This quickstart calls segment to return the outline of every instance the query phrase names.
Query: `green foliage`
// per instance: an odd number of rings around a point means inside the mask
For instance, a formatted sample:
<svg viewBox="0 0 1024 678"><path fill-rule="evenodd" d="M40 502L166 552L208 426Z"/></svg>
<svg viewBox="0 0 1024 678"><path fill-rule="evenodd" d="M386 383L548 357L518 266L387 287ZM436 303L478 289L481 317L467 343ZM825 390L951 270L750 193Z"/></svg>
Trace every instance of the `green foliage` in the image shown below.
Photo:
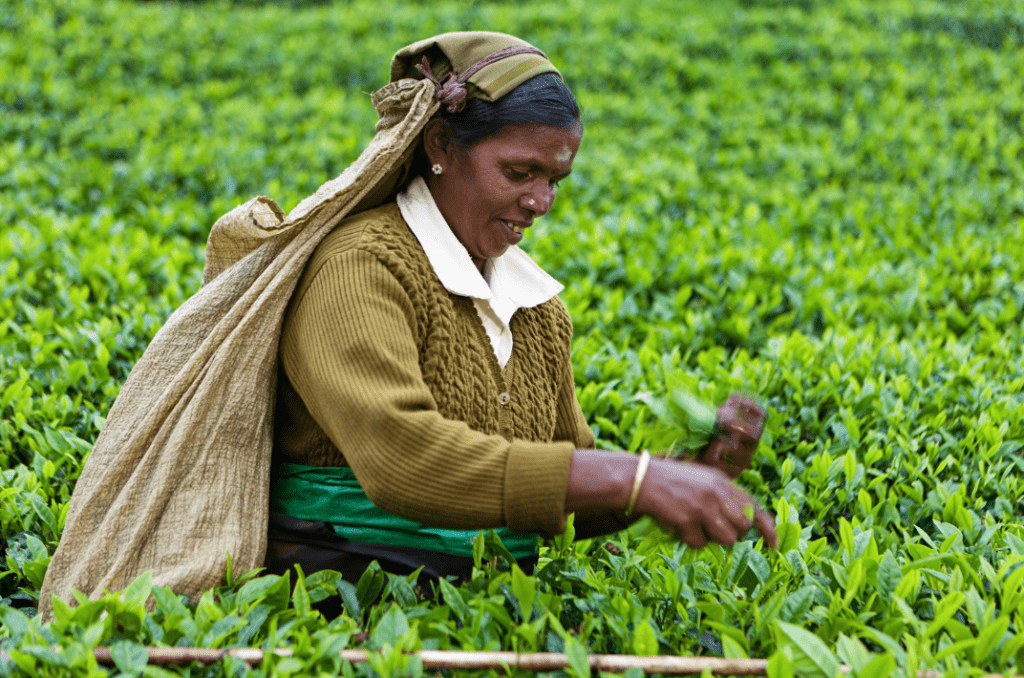
<svg viewBox="0 0 1024 678"><path fill-rule="evenodd" d="M962 676L1024 667L1024 399L1024 133L1024 8L1014 0L962 2L770 0L613 2L407 3L382 13L379 2L131 2L127 0L0 0L0 600L0 675L101 675L90 648L108 644L123 675L240 675L246 668L234 659L209 667L142 668L140 645L291 648L294 656L270 658L250 672L259 675L422 675L407 649L565 650L582 676L588 652L671 653L770 658L770 676L831 675L840 661L864 678L931 668ZM494 535L480 535L474 579L458 587L443 581L429 600L410 578L371 569L356 583L325 572L288 579L230 572L227 585L188 602L143 578L126 590L73 607L57 603L57 621L42 626L35 614L39 584L63 528L70 492L122 381L162 323L200 285L205 236L218 215L260 193L292 206L350 163L373 134L369 94L385 82L391 53L428 34L467 28L508 31L535 42L551 56L579 97L587 130L576 166L552 212L533 227L524 247L559 280L577 332L572 352L579 399L602 447L657 448L655 413L677 384L713 404L737 389L762 397L770 414L754 466L739 481L778 517L781 548L767 551L754 535L732 548L692 551L644 525L601 540L553 539L532 577L510 565ZM372 667L342 666L336 650L354 645L379 650ZM315 609L328 595L339 595L344 613L328 624Z"/></svg>
<svg viewBox="0 0 1024 678"><path fill-rule="evenodd" d="M687 388L668 383L664 397L657 398L648 393L637 394L637 398L648 405L657 420L645 432L650 438L650 443L655 449L677 451L696 449L706 444L713 434L716 421L716 408L694 395Z"/></svg>

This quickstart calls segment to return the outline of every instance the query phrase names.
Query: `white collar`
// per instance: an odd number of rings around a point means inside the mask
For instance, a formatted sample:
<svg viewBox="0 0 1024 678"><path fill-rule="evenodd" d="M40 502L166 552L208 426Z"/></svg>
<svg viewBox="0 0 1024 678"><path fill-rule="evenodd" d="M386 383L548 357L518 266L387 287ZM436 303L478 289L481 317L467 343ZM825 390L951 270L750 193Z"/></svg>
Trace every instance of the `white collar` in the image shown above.
<svg viewBox="0 0 1024 678"><path fill-rule="evenodd" d="M404 193L397 195L397 203L404 219L422 246L438 278L447 290L457 295L490 301L491 307L506 326L517 308L530 308L544 303L562 291L565 287L548 274L522 250L516 246L510 246L502 256L488 260L486 267L489 283L475 266L468 252L455 235L443 217L422 177L415 177Z"/></svg>

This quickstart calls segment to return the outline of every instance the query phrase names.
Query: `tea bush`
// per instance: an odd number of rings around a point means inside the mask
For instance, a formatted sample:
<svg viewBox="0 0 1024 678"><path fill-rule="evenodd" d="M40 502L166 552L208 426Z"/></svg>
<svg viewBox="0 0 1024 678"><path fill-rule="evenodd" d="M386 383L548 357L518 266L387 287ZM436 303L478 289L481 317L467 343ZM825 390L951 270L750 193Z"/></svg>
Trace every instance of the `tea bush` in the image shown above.
<svg viewBox="0 0 1024 678"><path fill-rule="evenodd" d="M371 2L130 2L126 0L0 0L0 523L5 570L0 578L0 675L106 675L89 650L109 644L124 675L422 674L422 667L402 652L420 648L554 650L579 658L589 652L771 657L771 676L833 676L840 661L863 677L932 669L959 676L1024 668L1024 426L1024 232L1024 93L1024 5L1016 1L727 0L707 5L669 0L643 2L408 3L385 10ZM481 534L474 579L458 588L442 583L443 603L424 598L409 579L371 570L357 583L319 572L296 581L229 571L226 585L190 602L141 578L128 590L74 607L57 605L57 620L45 626L34 616L40 583L63 528L70 492L123 379L168 315L199 287L206 233L219 214L257 194L271 195L288 209L347 166L371 138L375 117L367 96L386 81L391 53L426 34L465 29L501 30L522 36L545 49L579 97L587 132L573 172L552 212L532 228L524 247L567 287L562 296L575 322L574 360L579 399L603 447L639 450L657 424L640 396L680 385L713 402L738 389L758 394L771 412L755 465L739 481L777 514L782 545L774 552L752 536L729 549L688 550L646 522L606 539L573 541L571 533L547 544L534 577L507 563L500 542ZM271 658L252 670L231 659L209 667L144 668L140 645L293 648L294 658ZM380 649L372 667L346 666L336 656L342 646ZM313 605L337 592L346 611L327 623Z"/></svg>

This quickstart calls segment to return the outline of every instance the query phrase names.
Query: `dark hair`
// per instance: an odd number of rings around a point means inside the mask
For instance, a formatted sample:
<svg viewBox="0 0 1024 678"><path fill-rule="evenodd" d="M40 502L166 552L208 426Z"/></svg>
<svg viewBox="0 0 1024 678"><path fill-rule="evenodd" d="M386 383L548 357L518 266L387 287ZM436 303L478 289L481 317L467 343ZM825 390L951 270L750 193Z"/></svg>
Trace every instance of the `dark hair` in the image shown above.
<svg viewBox="0 0 1024 678"><path fill-rule="evenodd" d="M447 122L448 141L463 147L472 146L512 125L542 125L566 128L576 128L581 126L580 111L577 101L564 82L556 73L547 72L536 76L519 85L498 100L493 102L476 97L467 100L463 110L450 114L444 106L437 116Z"/></svg>

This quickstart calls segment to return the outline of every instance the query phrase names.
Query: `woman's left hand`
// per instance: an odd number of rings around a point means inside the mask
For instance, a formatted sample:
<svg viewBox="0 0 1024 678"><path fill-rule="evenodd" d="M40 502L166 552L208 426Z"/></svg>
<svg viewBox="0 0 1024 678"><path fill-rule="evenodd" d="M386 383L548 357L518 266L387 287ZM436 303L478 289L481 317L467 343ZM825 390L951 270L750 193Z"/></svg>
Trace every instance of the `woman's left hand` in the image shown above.
<svg viewBox="0 0 1024 678"><path fill-rule="evenodd" d="M734 392L718 410L716 420L716 429L718 433L698 455L697 462L717 468L733 479L738 478L743 471L749 467L761 437L766 416L766 410L749 397Z"/></svg>

